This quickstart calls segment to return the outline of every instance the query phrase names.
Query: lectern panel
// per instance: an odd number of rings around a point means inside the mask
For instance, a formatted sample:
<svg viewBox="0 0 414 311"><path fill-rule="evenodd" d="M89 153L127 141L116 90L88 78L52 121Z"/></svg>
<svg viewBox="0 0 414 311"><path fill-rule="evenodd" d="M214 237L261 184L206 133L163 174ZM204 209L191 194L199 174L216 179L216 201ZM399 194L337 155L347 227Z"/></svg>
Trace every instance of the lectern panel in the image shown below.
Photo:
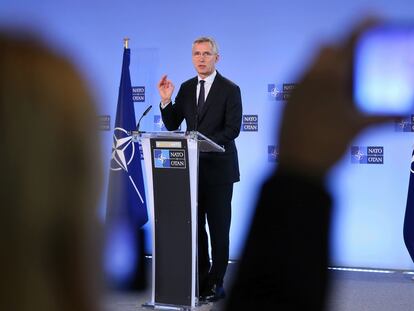
<svg viewBox="0 0 414 311"><path fill-rule="evenodd" d="M153 182L155 211L154 212L155 250L154 254L156 267L155 276L155 303L162 304L191 305L192 283L192 236L190 182L187 147L187 139L156 138L151 140Z"/></svg>

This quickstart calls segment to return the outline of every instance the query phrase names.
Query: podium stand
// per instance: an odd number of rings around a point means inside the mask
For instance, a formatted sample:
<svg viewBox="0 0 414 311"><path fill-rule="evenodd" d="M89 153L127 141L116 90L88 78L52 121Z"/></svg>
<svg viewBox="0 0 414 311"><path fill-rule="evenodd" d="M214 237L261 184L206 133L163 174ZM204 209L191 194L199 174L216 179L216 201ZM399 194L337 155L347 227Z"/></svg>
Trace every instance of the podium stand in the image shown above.
<svg viewBox="0 0 414 311"><path fill-rule="evenodd" d="M196 132L156 132L154 133L133 133L133 136L141 142L144 157L150 216L152 227L152 291L151 300L146 306L165 309L188 309L196 306L198 299L197 246L197 205L198 183L198 166L199 152L224 152L224 149L200 133Z"/></svg>

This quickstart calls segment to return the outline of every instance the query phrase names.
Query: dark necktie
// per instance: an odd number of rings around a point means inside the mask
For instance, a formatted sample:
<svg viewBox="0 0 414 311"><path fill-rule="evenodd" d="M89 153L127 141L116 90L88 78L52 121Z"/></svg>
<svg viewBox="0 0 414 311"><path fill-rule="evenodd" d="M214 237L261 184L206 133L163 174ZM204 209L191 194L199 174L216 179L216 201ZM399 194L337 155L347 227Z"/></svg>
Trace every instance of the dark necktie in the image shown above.
<svg viewBox="0 0 414 311"><path fill-rule="evenodd" d="M198 116L200 116L202 110L205 102L205 90L204 85L205 81L204 80L200 80L199 83L200 83L200 87L198 99L197 108Z"/></svg>

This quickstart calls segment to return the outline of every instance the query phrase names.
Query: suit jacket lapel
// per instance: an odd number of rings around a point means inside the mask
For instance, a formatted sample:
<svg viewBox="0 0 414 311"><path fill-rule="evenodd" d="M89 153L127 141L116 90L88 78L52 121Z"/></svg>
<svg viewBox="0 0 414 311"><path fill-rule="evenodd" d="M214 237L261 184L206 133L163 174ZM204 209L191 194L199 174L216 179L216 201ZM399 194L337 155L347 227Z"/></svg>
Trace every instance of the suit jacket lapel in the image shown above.
<svg viewBox="0 0 414 311"><path fill-rule="evenodd" d="M221 77L219 73L217 72L216 76L211 87L204 104L204 106L199 116L199 122L201 122L209 108L211 103L215 101L214 100L219 90L220 80Z"/></svg>
<svg viewBox="0 0 414 311"><path fill-rule="evenodd" d="M192 101L195 108L196 110L197 106L197 90L198 78L196 77L192 79L191 83Z"/></svg>
<svg viewBox="0 0 414 311"><path fill-rule="evenodd" d="M197 89L198 79L199 78L195 77L190 81L190 86L188 90L190 92L191 92L188 97L188 106L189 112L191 116L196 116L197 110Z"/></svg>

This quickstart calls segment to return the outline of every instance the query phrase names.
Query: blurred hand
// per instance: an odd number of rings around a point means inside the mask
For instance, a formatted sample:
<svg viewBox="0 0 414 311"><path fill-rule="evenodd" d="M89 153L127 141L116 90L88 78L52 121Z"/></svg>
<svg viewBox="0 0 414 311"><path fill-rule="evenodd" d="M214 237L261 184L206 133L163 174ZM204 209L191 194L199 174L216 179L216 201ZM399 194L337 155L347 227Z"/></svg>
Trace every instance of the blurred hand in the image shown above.
<svg viewBox="0 0 414 311"><path fill-rule="evenodd" d="M351 140L362 130L368 126L394 120L395 118L383 116L365 116L357 110L353 101L351 87L353 47L356 40L363 30L379 23L372 20L367 20L358 27L352 34L345 45L337 47L324 47L304 75L286 105L282 122L279 141L280 155L279 167L315 177L323 177L326 173L343 154Z"/></svg>
<svg viewBox="0 0 414 311"><path fill-rule="evenodd" d="M167 75L163 75L161 79L157 85L158 90L161 98L161 102L164 104L165 103L169 103L171 100L172 94L174 90L174 86L172 82L171 81L167 79Z"/></svg>

